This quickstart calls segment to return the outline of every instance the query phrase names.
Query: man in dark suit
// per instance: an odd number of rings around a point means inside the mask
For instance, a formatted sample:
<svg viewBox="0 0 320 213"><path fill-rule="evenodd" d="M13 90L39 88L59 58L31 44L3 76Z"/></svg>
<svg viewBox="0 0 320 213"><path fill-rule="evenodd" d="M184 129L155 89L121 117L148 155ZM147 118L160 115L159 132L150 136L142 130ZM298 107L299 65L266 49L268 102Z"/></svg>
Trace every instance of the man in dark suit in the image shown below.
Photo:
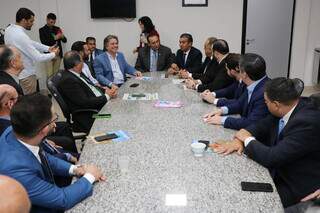
<svg viewBox="0 0 320 213"><path fill-rule="evenodd" d="M1 84L0 87L0 137L5 130L7 128L11 125L10 118L10 112L12 108L18 99L18 94L14 87L11 86L7 84Z"/></svg>
<svg viewBox="0 0 320 213"><path fill-rule="evenodd" d="M116 90L107 88L104 92L100 87L96 87L86 76L82 74L83 62L81 57L78 52L74 51L70 51L65 54L64 59L64 63L65 71L62 72L62 76L58 86L58 90L61 94L64 100L67 104L72 112L76 110L83 109L94 109L99 110L105 105L107 101L116 96ZM94 121L92 117L92 113L82 113L84 114L79 114L75 117L73 117L73 121L78 128L83 130L89 132Z"/></svg>
<svg viewBox="0 0 320 213"><path fill-rule="evenodd" d="M135 66L136 70L143 71L141 72L156 71L161 71L166 70L170 67L174 60L174 56L171 51L171 49L167 47L160 44L160 40L158 35L156 34L149 34L147 37L148 42L148 46L139 49L138 56Z"/></svg>
<svg viewBox="0 0 320 213"><path fill-rule="evenodd" d="M209 69L214 63L215 67L217 65L217 61L216 60L213 56L213 52L212 47L213 43L217 40L215 37L210 37L205 41L204 45L205 59L199 69L192 73L186 72L188 71L183 70L179 72L179 77L185 79L190 79L188 78L194 79L198 79L202 77Z"/></svg>
<svg viewBox="0 0 320 213"><path fill-rule="evenodd" d="M8 84L15 88L19 95L23 95L23 91L20 85L19 84L19 79L18 77L21 72L24 69L23 64L21 56L21 54L18 49L12 46L7 46L4 45L0 46L0 84Z"/></svg>
<svg viewBox="0 0 320 213"><path fill-rule="evenodd" d="M202 93L200 95L202 99L206 102L211 104L215 104L217 107L221 107L230 104L240 98L240 97L246 89L246 85L242 82L241 77L239 66L240 56L240 54L230 53L226 59L226 67L228 75L236 80L236 81L227 87L211 92L210 90L206 90Z"/></svg>
<svg viewBox="0 0 320 213"><path fill-rule="evenodd" d="M217 39L219 40L214 41L213 46L212 44L213 55L216 60L219 63L215 66L210 66L206 72L201 76L200 76L198 80L195 80L191 78L186 80L186 84L187 88L191 89L195 89L199 92L202 92L208 89L209 90L211 91L220 89L224 88L233 83L234 80L227 73L227 72L225 65L225 61L227 56L228 58L229 51L229 47L226 41L221 39Z"/></svg>
<svg viewBox="0 0 320 213"><path fill-rule="evenodd" d="M257 121L267 116L269 112L266 105L264 101L264 85L269 79L265 73L266 67L264 59L260 56L256 54L251 53L247 53L241 57L240 62L240 68L241 78L247 86L246 90L237 101L230 104L222 107L218 110L211 113L206 114L204 117L204 121L209 124L222 125L226 128L236 129L238 130L244 128ZM242 118L237 118L225 116L221 115L229 115L232 114L240 114Z"/></svg>
<svg viewBox="0 0 320 213"><path fill-rule="evenodd" d="M296 79L276 78L266 83L264 97L269 110L272 114L256 123L238 131L235 136L235 140L231 143L222 145L217 144L213 145L214 150L219 153L228 154L235 151L239 153L243 152L250 158L262 165L268 168L276 186L284 207L286 208L299 202L306 196L311 193L320 188L320 145L319 141L320 135L320 111L311 103L309 98L300 98L303 88L303 81Z"/></svg>
<svg viewBox="0 0 320 213"><path fill-rule="evenodd" d="M46 21L47 23L43 27L39 29L39 33L41 42L42 43L48 46L54 46L54 45L58 46L60 50L59 55L50 61L48 61L46 65L47 67L47 76L49 77L56 73L59 70L61 62L61 58L63 57L62 45L61 42L67 43L67 39L62 31L61 27L55 26L56 20L56 15L52 13L48 13Z"/></svg>
<svg viewBox="0 0 320 213"><path fill-rule="evenodd" d="M179 44L180 48L177 52L176 54L175 61L168 70L169 75L170 74L178 74L180 70L184 70L190 73L194 73L194 72L198 71L201 66L202 62L202 55L201 51L196 48L192 46L193 42L192 34L184 33L180 35Z"/></svg>
<svg viewBox="0 0 320 213"><path fill-rule="evenodd" d="M0 162L6 162L0 164L0 173L12 177L21 183L27 191L32 204L31 212L60 212L64 210L69 209L86 198L92 195L93 183L100 180L106 180L101 172L96 166L90 165L76 166L55 157L47 153L43 149L43 141L50 131L54 130L57 117L53 111L52 102L48 97L40 94L25 96L20 97L18 101L13 107L10 114L12 126L5 130L0 141ZM63 188L57 187L54 182L53 175L66 177L74 175L81 177L71 185Z"/></svg>

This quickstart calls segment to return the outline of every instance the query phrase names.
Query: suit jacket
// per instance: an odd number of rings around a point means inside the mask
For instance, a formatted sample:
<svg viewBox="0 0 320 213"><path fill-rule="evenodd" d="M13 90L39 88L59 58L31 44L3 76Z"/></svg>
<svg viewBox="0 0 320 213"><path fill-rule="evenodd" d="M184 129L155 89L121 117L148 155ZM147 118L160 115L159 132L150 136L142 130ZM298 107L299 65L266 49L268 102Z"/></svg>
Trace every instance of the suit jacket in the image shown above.
<svg viewBox="0 0 320 213"><path fill-rule="evenodd" d="M284 206L284 208L299 202L302 198L320 188L320 145L319 141L320 135L320 112L310 102L310 98L301 98L298 104L292 113L287 123L278 136L278 130L279 118L270 115L256 123L255 125L251 125L246 128L257 140L251 141L245 148L245 152L251 159L268 168L272 171L274 181Z"/></svg>
<svg viewBox="0 0 320 213"><path fill-rule="evenodd" d="M15 88L19 95L24 95L22 88L14 79L14 78L4 71L0 71L0 84L6 84L10 85Z"/></svg>
<svg viewBox="0 0 320 213"><path fill-rule="evenodd" d="M51 28L46 25L43 26L43 27L39 29L39 33L41 42L42 43L48 46L52 46L56 44L56 42L57 42L59 49L60 47L60 51L59 55L62 59L63 55L62 47L61 42L61 41L65 43L67 42L67 38L65 37L61 38L63 39L54 40L54 39L53 35L57 35L61 30L59 27L55 26L54 26Z"/></svg>
<svg viewBox="0 0 320 213"><path fill-rule="evenodd" d="M216 63L215 65L217 65L217 64L216 60L214 59L209 58L211 57L206 57L205 59L199 68L200 69L198 69L194 71L196 72L192 73L192 77L193 79L197 79L201 78L208 69L210 64L212 63Z"/></svg>
<svg viewBox="0 0 320 213"><path fill-rule="evenodd" d="M160 45L159 49L158 50L157 71L161 71L166 70L170 67L174 60L174 57L172 53L170 48L166 47L167 46ZM135 66L136 69L142 71L142 72L146 72L150 71L150 49L152 49L148 46L146 46L144 47L139 49L138 54L138 55Z"/></svg>
<svg viewBox="0 0 320 213"><path fill-rule="evenodd" d="M0 118L0 137L2 134L11 124L10 120L2 118Z"/></svg>
<svg viewBox="0 0 320 213"><path fill-rule="evenodd" d="M0 162L7 162L0 164L0 173L12 177L21 183L27 191L32 204L32 208L31 212L55 212L58 210L62 210L69 209L84 199L92 195L92 185L86 178L81 178L71 185L63 188L60 188L48 181L41 164L32 152L16 139L11 127L5 131L0 139ZM69 176L69 169L71 164L50 155L46 153L47 160L53 174L61 176Z"/></svg>
<svg viewBox="0 0 320 213"><path fill-rule="evenodd" d="M197 92L202 92L208 89L208 90L212 91L224 88L228 86L234 82L234 79L229 76L225 67L225 59L224 59L218 64L214 64L208 67L207 70L204 75L202 75L199 79L201 80L202 84L198 85Z"/></svg>
<svg viewBox="0 0 320 213"><path fill-rule="evenodd" d="M69 71L63 71L61 79L57 88L64 100L68 106L71 112L81 109L93 109L100 110L104 106L107 101L106 95L104 95L97 97L95 95L89 87L80 79L75 75ZM77 128L87 130L89 131L92 125L94 120L92 117L92 113L81 113L83 114L78 114L72 118Z"/></svg>
<svg viewBox="0 0 320 213"><path fill-rule="evenodd" d="M237 101L238 98L244 93L246 89L246 85L242 82L236 81L234 83L225 88L215 91L216 95L215 97L219 99L216 106L219 107L231 104Z"/></svg>
<svg viewBox="0 0 320 213"><path fill-rule="evenodd" d="M187 72L193 73L197 72L201 66L202 62L202 55L201 51L193 47L191 47L190 51L186 60L186 63L183 62L183 51L180 49L177 51L175 59L175 62L180 69L185 69L189 71Z"/></svg>
<svg viewBox="0 0 320 213"><path fill-rule="evenodd" d="M247 89L237 101L226 106L229 110L228 114L240 114L241 118L228 117L225 121L224 126L225 128L229 128L238 130L246 127L269 115L269 112L264 99L264 85L269 79L267 76L258 83L254 89L248 104L248 94Z"/></svg>
<svg viewBox="0 0 320 213"><path fill-rule="evenodd" d="M93 66L96 73L96 77L100 84L106 86L110 86L112 83L114 79L112 68L107 54L105 53L100 55L95 58ZM135 71L136 72L135 68L128 64L125 59L124 55L120 52L118 52L116 58L118 62L121 71L123 75L124 79L126 79L125 74L129 74L134 75Z"/></svg>
<svg viewBox="0 0 320 213"><path fill-rule="evenodd" d="M104 51L100 49L96 48L94 52L95 57L96 57L104 53Z"/></svg>

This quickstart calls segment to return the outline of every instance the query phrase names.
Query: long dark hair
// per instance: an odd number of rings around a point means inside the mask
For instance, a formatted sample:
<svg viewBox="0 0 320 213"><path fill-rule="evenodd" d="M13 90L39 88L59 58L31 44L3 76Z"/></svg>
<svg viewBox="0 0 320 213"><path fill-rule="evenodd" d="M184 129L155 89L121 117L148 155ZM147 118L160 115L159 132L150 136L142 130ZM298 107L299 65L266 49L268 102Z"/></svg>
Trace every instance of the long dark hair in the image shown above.
<svg viewBox="0 0 320 213"><path fill-rule="evenodd" d="M141 17L138 21L142 23L144 26L143 34L144 33L149 33L154 30L155 30L155 26L153 24L151 19L147 16L142 16L144 17Z"/></svg>

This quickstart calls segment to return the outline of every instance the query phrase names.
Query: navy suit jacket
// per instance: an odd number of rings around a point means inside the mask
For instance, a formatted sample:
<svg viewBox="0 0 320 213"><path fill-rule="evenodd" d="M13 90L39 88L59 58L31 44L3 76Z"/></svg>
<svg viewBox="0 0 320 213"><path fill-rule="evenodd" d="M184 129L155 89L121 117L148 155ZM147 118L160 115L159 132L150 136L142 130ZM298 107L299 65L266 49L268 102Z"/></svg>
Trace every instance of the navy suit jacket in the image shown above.
<svg viewBox="0 0 320 213"><path fill-rule="evenodd" d="M245 149L245 154L255 161L273 171L273 178L283 204L285 208L298 202L304 197L320 188L320 121L320 111L311 103L309 98L301 98L298 104L292 113L287 123L278 136L278 130L279 118L270 115L256 123L255 125L251 125L246 128L256 139L250 142Z"/></svg>
<svg viewBox="0 0 320 213"><path fill-rule="evenodd" d="M215 91L216 95L215 97L219 99L216 106L219 107L232 104L232 103L236 102L239 97L244 93L246 89L246 85L242 82L236 81L234 83L225 88L218 90Z"/></svg>
<svg viewBox="0 0 320 213"><path fill-rule="evenodd" d="M108 55L105 53L96 57L93 64L94 70L96 74L96 78L99 82L102 85L106 86L110 86L114 79L112 68L109 59ZM125 59L124 55L120 52L118 52L116 58L118 62L121 71L123 75L124 79L126 79L125 74L129 74L134 75L135 71L136 72L135 68L128 64Z"/></svg>
<svg viewBox="0 0 320 213"><path fill-rule="evenodd" d="M50 183L44 174L41 164L31 151L18 141L13 132L10 126L3 134L0 139L0 173L12 177L21 183L27 191L32 204L32 212L55 212L58 210L62 210L69 209L84 199L92 195L92 185L86 178L82 177L71 185L63 188L59 188L54 184ZM46 154L50 167L54 175L63 176L69 176L69 169L71 164L50 155L51 154Z"/></svg>
<svg viewBox="0 0 320 213"><path fill-rule="evenodd" d="M248 94L246 90L237 101L226 106L229 110L228 114L240 114L241 118L228 117L225 121L224 126L225 128L229 128L238 130L244 128L257 121L267 116L269 113L268 109L265 103L264 96L264 85L270 78L266 77L258 83L254 89L248 104Z"/></svg>
<svg viewBox="0 0 320 213"><path fill-rule="evenodd" d="M175 62L180 69L186 69L188 72L193 73L198 72L196 71L200 69L202 62L202 55L201 51L196 48L192 47L191 48L185 63L184 65L183 61L183 52L180 48L177 52L176 55Z"/></svg>

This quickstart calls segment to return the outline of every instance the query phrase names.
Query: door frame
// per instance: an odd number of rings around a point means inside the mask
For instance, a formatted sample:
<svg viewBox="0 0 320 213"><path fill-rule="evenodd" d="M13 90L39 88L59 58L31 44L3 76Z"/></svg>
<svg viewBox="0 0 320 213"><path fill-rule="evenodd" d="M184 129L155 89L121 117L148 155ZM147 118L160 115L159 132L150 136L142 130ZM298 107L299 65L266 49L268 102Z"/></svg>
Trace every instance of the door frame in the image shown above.
<svg viewBox="0 0 320 213"><path fill-rule="evenodd" d="M245 54L246 38L247 18L247 14L248 0L243 0L243 11L242 28L241 47L241 54ZM291 30L290 41L289 54L288 67L287 74L287 78L289 78L290 74L291 53L292 51L292 43L293 31L295 16L296 4L296 0L293 0L293 11L291 23Z"/></svg>

